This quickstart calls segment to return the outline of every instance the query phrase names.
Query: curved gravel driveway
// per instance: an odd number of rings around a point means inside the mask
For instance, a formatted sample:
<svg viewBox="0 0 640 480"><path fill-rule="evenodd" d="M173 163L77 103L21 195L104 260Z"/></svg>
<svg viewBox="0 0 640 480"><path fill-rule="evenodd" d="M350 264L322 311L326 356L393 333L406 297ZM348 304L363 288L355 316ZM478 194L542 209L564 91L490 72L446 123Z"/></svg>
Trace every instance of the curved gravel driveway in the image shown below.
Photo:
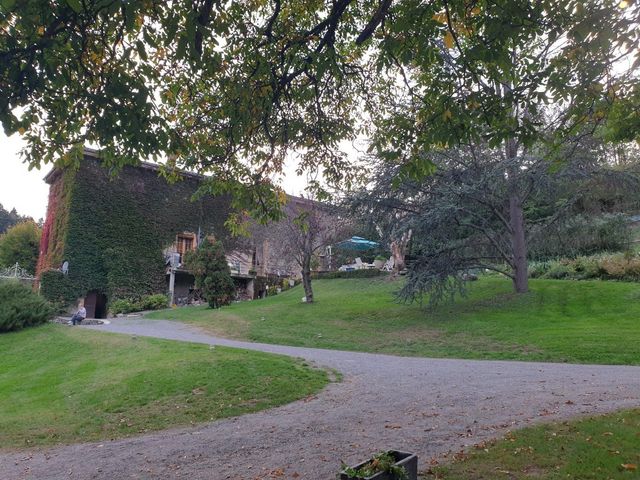
<svg viewBox="0 0 640 480"><path fill-rule="evenodd" d="M421 470L431 460L533 422L554 420L589 413L602 413L621 408L640 406L640 367L606 366L416 358L248 343L215 338L187 325L165 321L137 319L117 319L111 324L92 329L252 349L301 357L320 365L337 369L344 374L343 382L332 384L315 397L266 411L188 428L173 429L128 439L18 452L0 453L0 478L7 479L235 479L334 479L342 460L353 464L379 450L394 448L418 453Z"/></svg>

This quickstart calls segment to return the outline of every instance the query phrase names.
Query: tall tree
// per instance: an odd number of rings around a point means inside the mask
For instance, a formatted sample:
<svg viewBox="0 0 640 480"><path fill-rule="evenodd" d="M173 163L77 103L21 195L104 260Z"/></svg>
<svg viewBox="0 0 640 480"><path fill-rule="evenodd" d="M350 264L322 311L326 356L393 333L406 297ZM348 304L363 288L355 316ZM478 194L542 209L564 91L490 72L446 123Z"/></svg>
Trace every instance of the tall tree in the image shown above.
<svg viewBox="0 0 640 480"><path fill-rule="evenodd" d="M638 189L640 176L612 170L608 167L604 149L597 150L598 143L586 137L572 152L569 159L553 168L545 159L544 151L513 159L504 158L499 150L482 144L444 150L431 154L430 159L437 167L434 174L418 180L404 177L401 166L380 161L376 179L369 188L353 197L352 204L362 215L379 220L379 225L386 225L386 238L397 238L412 231L412 263L401 296L409 300L421 300L426 293L434 304L463 290L473 271L486 269L498 272L510 278L518 292L518 267L520 246L512 242L511 196L515 190L522 203L522 223L526 261L530 246L541 256L546 252L568 252L570 246L589 247L586 243L570 239L564 249L560 248L564 242L563 233L593 234L603 223L594 220L587 224L582 217L578 218L597 184L617 184L628 192ZM627 226L618 220L607 225L624 234ZM546 237L552 233L557 246L549 246ZM517 173L517 177L509 176L509 171ZM618 244L612 241L602 245Z"/></svg>
<svg viewBox="0 0 640 480"><path fill-rule="evenodd" d="M213 173L206 191L233 194L238 208L275 212L284 202L268 179L281 168L289 150L300 153L300 169L320 170L335 183L347 184L360 173L339 148L341 141L362 134L372 138L372 148L391 161L403 164L406 175L420 176L432 172L434 165L423 152L440 146L482 140L499 149L507 160L522 156L540 139L556 145L586 122L604 121L612 104L632 97L637 80L630 65L637 62L640 34L636 24L640 7L637 2L610 0L539 0L436 0L432 2L379 0L213 1L178 2L108 0L3 2L0 39L0 119L7 132L24 132L28 143L27 158L33 165L46 160L79 161L82 142L93 141L105 149L105 161L113 166L135 160L139 155L169 154L170 164ZM512 242L522 250L522 201L513 190L511 201ZM543 105L554 105L556 139L550 137L539 113ZM520 254L517 289L526 290L526 269Z"/></svg>
<svg viewBox="0 0 640 480"><path fill-rule="evenodd" d="M14 208L10 211L7 211L0 203L0 234L4 233L9 228L17 223L22 220L27 220L20 216Z"/></svg>
<svg viewBox="0 0 640 480"><path fill-rule="evenodd" d="M0 236L0 266L8 267L18 263L24 269L33 274L36 266L39 254L40 237L42 232L40 227L31 220L21 222L9 228L6 233Z"/></svg>
<svg viewBox="0 0 640 480"><path fill-rule="evenodd" d="M279 222L268 227L275 230L279 242L274 247L274 255L287 256L293 255L301 271L303 287L305 292L305 302L314 303L314 295L312 285L312 263L314 258L328 246L333 244L346 235L350 228L350 223L337 208L308 199L301 199L291 198L285 207L286 216Z"/></svg>

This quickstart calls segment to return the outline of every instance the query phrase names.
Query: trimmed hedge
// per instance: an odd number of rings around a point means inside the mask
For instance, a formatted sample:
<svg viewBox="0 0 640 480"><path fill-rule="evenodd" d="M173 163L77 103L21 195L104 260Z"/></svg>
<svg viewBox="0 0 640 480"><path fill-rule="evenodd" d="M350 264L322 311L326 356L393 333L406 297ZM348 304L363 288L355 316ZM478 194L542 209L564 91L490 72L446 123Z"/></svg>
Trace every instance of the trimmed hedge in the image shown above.
<svg viewBox="0 0 640 480"><path fill-rule="evenodd" d="M16 282L9 281L7 282L0 282L0 332L5 332L17 330L27 327L38 325L46 322L53 317L54 311L48 302L28 288Z"/></svg>

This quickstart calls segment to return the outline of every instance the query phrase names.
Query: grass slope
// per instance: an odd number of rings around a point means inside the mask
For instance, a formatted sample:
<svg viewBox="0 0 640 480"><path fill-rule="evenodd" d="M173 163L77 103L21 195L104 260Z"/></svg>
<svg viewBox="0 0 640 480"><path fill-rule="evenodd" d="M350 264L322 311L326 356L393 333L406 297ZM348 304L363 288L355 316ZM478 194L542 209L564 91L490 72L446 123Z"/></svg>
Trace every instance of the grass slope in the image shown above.
<svg viewBox="0 0 640 480"><path fill-rule="evenodd" d="M458 461L446 466L435 468L422 478L448 480L523 480L535 478L551 480L568 479L596 480L605 479L640 479L640 451L638 447L640 431L640 410L636 409L598 417L588 418L576 421L550 424L515 431L499 441L479 444L468 454L457 454Z"/></svg>
<svg viewBox="0 0 640 480"><path fill-rule="evenodd" d="M241 303L215 311L202 307L189 307L151 313L148 318L180 320L200 326L215 334L227 337L269 343L421 356L617 364L640 364L640 285L620 282L531 280L531 293L514 295L509 281L496 277L486 277L473 284L468 297L429 311L414 305L397 304L392 294L401 284L384 279L347 279L314 281L317 303L310 305L301 303L302 290L298 287L277 296L258 301Z"/></svg>
<svg viewBox="0 0 640 480"><path fill-rule="evenodd" d="M211 351L210 346L102 333L55 325L48 325L0 336L0 447L28 446L115 438L164 428L243 414L286 403L304 397L321 389L328 381L326 372L312 369L289 357L218 347Z"/></svg>

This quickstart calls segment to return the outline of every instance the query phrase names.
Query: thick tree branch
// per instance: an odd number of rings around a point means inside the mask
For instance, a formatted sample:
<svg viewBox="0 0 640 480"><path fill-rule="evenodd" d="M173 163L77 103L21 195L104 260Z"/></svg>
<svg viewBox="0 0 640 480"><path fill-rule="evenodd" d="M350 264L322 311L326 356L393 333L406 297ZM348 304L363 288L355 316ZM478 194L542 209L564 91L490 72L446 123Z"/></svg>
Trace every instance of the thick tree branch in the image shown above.
<svg viewBox="0 0 640 480"><path fill-rule="evenodd" d="M359 35L356 40L356 44L360 45L370 38L373 34L378 26L382 23L388 11L392 4L393 0L382 0L377 10L372 17L368 23Z"/></svg>

